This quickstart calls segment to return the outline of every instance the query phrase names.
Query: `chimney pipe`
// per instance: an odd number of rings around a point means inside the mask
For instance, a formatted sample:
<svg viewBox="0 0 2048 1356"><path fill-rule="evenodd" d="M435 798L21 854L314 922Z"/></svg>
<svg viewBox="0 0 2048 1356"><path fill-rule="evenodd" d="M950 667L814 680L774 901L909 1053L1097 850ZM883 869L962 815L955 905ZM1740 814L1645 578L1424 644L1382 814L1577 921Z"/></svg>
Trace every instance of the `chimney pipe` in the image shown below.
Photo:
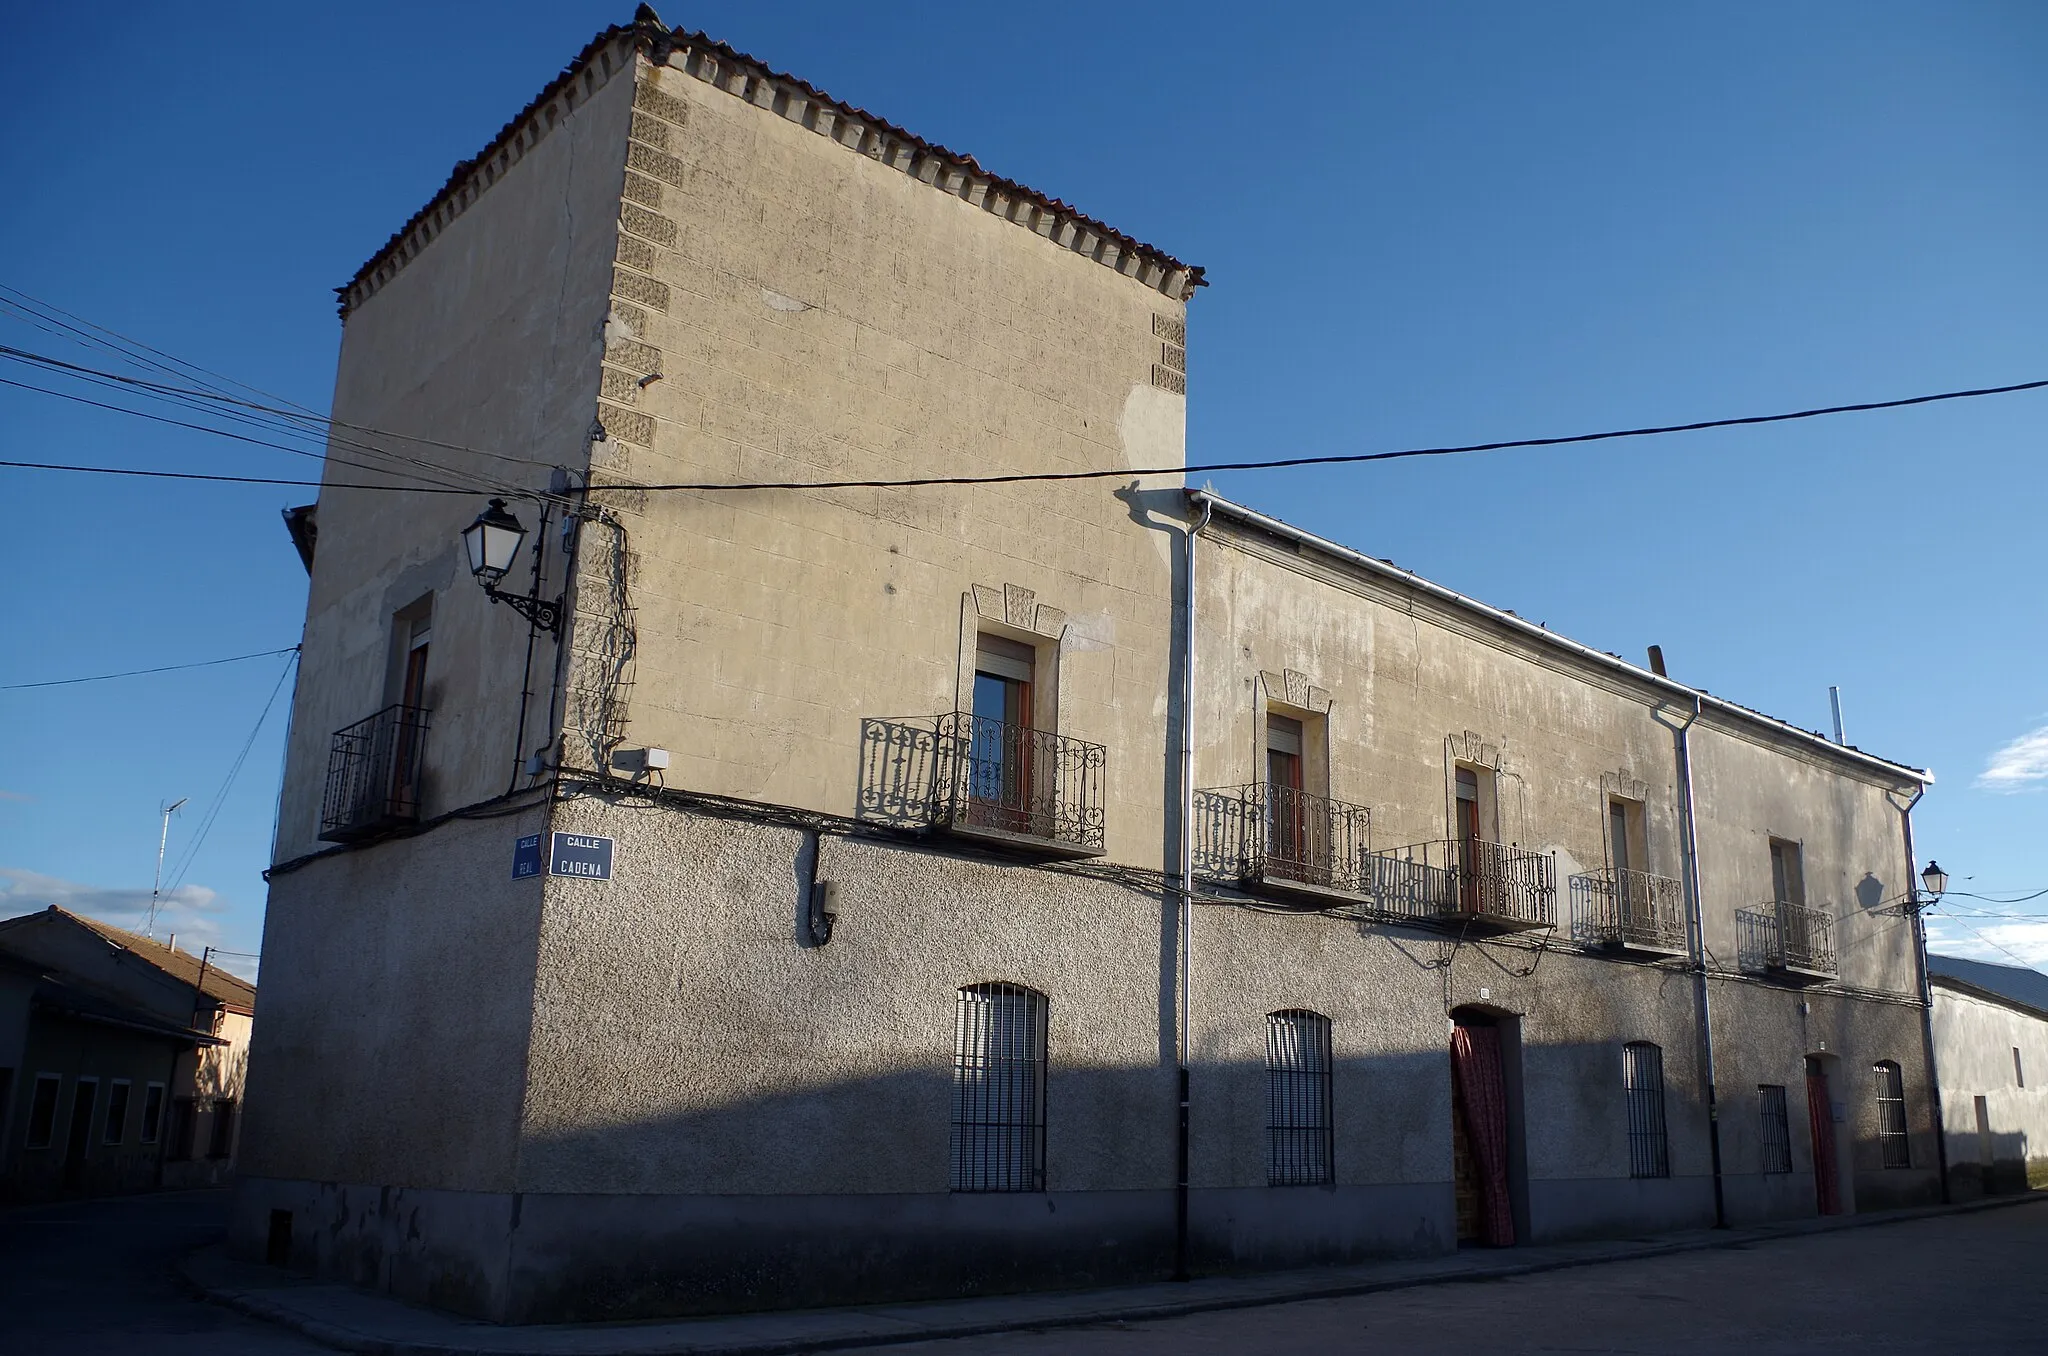
<svg viewBox="0 0 2048 1356"><path fill-rule="evenodd" d="M1833 720L1834 740L1839 745L1846 745L1846 742L1839 685L1830 685L1828 689Z"/></svg>
<svg viewBox="0 0 2048 1356"><path fill-rule="evenodd" d="M1657 676L1662 677L1668 676L1664 656L1660 645L1653 644L1648 647L1648 658L1651 671Z"/></svg>

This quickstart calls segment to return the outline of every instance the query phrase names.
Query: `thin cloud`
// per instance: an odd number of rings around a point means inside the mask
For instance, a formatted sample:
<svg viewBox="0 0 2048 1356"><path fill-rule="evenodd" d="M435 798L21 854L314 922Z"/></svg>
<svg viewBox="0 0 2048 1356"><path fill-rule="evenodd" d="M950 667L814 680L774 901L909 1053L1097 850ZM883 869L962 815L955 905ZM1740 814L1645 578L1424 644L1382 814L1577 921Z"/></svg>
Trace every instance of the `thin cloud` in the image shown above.
<svg viewBox="0 0 2048 1356"><path fill-rule="evenodd" d="M2007 920L1970 921L1967 928L1951 919L1933 915L1927 919L1928 946L1945 954L2006 965L2019 961L2037 969L2048 969L2048 917L2035 921Z"/></svg>
<svg viewBox="0 0 2048 1356"><path fill-rule="evenodd" d="M2040 789L2048 783L2048 726L2042 726L2020 736L1993 753L1976 781L1978 789L2009 793Z"/></svg>
<svg viewBox="0 0 2048 1356"><path fill-rule="evenodd" d="M142 932L147 920L151 892L142 889L96 887L15 868L0 868L0 918L9 918L41 910L51 905L132 931ZM175 932L180 950L197 953L207 946L221 946L227 939L223 928L226 905L214 889L187 883L160 896L155 934L161 940ZM250 964L238 957L220 963L239 973Z"/></svg>
<svg viewBox="0 0 2048 1356"><path fill-rule="evenodd" d="M35 798L29 794L0 789L0 800L20 802L32 802Z"/></svg>

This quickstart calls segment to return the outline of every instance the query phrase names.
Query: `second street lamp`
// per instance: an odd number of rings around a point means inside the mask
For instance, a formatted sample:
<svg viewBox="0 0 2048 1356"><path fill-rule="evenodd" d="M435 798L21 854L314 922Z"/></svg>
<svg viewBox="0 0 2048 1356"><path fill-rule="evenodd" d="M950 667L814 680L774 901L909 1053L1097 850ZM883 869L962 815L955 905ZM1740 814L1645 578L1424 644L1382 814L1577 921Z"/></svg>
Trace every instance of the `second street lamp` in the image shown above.
<svg viewBox="0 0 2048 1356"><path fill-rule="evenodd" d="M527 619L534 630L558 633L563 601L561 597L550 600L540 598L538 561L532 591L524 596L500 591L497 585L513 567L527 530L507 508L504 499L494 498L462 534L473 575L494 603L504 602Z"/></svg>

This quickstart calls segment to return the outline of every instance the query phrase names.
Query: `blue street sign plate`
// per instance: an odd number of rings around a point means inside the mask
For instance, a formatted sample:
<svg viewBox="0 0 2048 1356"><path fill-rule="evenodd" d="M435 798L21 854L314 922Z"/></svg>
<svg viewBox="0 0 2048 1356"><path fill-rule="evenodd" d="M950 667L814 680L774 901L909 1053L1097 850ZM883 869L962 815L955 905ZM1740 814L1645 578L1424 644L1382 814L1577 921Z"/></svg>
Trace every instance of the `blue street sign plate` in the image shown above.
<svg viewBox="0 0 2048 1356"><path fill-rule="evenodd" d="M515 881L540 875L542 867L541 835L535 834L516 839L512 875Z"/></svg>
<svg viewBox="0 0 2048 1356"><path fill-rule="evenodd" d="M557 832L552 835L549 863L549 874L607 881L612 877L613 838Z"/></svg>

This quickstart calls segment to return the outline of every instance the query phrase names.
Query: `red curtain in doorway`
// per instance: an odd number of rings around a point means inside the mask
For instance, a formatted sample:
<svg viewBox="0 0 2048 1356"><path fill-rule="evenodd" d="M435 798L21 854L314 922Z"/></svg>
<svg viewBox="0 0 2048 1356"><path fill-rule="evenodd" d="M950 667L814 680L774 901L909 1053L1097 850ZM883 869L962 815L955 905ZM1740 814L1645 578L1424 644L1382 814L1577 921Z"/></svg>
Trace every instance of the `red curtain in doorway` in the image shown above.
<svg viewBox="0 0 2048 1356"><path fill-rule="evenodd" d="M1479 1175L1482 1243L1493 1246L1509 1246L1515 1242L1507 1175L1507 1111L1498 1031L1494 1028L1455 1026L1452 1035L1452 1058L1455 1092L1464 1115L1469 1144Z"/></svg>
<svg viewBox="0 0 2048 1356"><path fill-rule="evenodd" d="M1825 1216L1840 1214L1839 1181L1831 1100L1826 1075L1810 1073L1807 1078L1810 1127L1818 1213Z"/></svg>

